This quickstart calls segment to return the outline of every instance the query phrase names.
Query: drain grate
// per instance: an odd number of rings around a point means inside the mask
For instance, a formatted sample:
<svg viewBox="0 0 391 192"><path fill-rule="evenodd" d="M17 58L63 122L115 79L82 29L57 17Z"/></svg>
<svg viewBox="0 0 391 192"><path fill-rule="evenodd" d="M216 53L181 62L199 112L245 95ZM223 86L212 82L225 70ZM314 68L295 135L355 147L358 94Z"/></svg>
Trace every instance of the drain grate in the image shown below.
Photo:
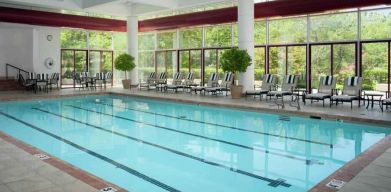
<svg viewBox="0 0 391 192"><path fill-rule="evenodd" d="M339 180L333 179L328 183L326 185L327 187L335 189L341 189L346 182Z"/></svg>
<svg viewBox="0 0 391 192"><path fill-rule="evenodd" d="M179 116L178 118L182 119L186 119L188 117L186 116Z"/></svg>
<svg viewBox="0 0 391 192"><path fill-rule="evenodd" d="M45 160L51 158L45 154L39 153L40 154L35 154L33 155L41 160Z"/></svg>
<svg viewBox="0 0 391 192"><path fill-rule="evenodd" d="M282 121L290 121L290 117L288 116L279 116L279 120Z"/></svg>
<svg viewBox="0 0 391 192"><path fill-rule="evenodd" d="M268 185L273 187L277 187L285 182L286 180L280 178L278 179L277 179L269 183Z"/></svg>
<svg viewBox="0 0 391 192"><path fill-rule="evenodd" d="M107 187L99 190L102 192L117 192L117 189L116 189L112 187Z"/></svg>
<svg viewBox="0 0 391 192"><path fill-rule="evenodd" d="M318 160L312 159L310 160L306 160L306 164L309 165L314 165L315 164L320 165L324 165L324 163Z"/></svg>

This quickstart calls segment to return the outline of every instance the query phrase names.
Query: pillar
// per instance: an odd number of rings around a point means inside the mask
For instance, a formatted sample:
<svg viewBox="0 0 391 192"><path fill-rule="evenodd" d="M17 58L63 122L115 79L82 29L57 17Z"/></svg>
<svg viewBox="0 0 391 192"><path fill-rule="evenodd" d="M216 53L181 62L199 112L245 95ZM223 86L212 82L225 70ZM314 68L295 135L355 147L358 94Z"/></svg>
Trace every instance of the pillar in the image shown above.
<svg viewBox="0 0 391 192"><path fill-rule="evenodd" d="M132 86L133 85L137 85L139 81L138 74L138 35L137 37L138 31L138 20L137 16L134 16L132 15L127 17L127 52L135 58L135 62L136 66L128 75L129 79L131 79Z"/></svg>
<svg viewBox="0 0 391 192"><path fill-rule="evenodd" d="M252 90L254 85L254 66L253 62L254 56L254 1L246 0L238 0L238 22L239 44L239 48L246 50L250 56L252 60L251 65L247 68L246 72L240 74L239 84L243 85L243 91Z"/></svg>

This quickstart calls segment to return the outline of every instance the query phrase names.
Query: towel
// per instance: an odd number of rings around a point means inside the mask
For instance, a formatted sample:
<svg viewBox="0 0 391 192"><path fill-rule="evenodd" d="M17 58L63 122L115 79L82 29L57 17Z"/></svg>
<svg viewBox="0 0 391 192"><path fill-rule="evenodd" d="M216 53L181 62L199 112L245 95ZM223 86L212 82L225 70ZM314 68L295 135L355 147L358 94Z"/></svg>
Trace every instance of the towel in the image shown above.
<svg viewBox="0 0 391 192"><path fill-rule="evenodd" d="M295 81L295 75L287 75L286 79L286 83L289 84L293 84Z"/></svg>
<svg viewBox="0 0 391 192"><path fill-rule="evenodd" d="M356 86L358 83L358 79L360 78L356 76L354 77L348 77L348 86Z"/></svg>
<svg viewBox="0 0 391 192"><path fill-rule="evenodd" d="M333 76L325 76L323 79L323 80L322 84L326 86L330 86L332 84L333 80Z"/></svg>
<svg viewBox="0 0 391 192"><path fill-rule="evenodd" d="M192 80L193 78L193 73L191 73L193 72L189 73L187 78L188 80Z"/></svg>
<svg viewBox="0 0 391 192"><path fill-rule="evenodd" d="M266 83L272 83L273 79L273 75L269 74L266 74L264 80Z"/></svg>

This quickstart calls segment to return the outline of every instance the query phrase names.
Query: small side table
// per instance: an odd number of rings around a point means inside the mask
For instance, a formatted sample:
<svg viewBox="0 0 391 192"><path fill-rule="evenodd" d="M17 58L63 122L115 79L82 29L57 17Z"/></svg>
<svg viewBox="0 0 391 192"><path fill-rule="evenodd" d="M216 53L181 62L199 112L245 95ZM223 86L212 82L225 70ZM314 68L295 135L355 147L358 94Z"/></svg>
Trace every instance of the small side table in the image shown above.
<svg viewBox="0 0 391 192"><path fill-rule="evenodd" d="M364 97L366 97L366 99L368 102L366 108L368 109L370 104L371 104L371 108L375 107L374 106L374 102L376 101L379 102L379 106L381 106L381 99L383 96L383 94L382 93L370 92L366 93L368 92L364 93ZM375 97L380 97L377 99L375 99Z"/></svg>

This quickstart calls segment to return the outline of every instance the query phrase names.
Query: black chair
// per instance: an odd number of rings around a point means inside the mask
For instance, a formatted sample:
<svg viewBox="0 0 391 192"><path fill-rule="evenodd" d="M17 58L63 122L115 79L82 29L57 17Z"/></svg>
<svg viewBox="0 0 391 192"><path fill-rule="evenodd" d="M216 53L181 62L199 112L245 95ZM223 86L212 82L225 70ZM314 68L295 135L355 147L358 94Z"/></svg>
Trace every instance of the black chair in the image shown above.
<svg viewBox="0 0 391 192"><path fill-rule="evenodd" d="M36 79L25 80L23 76L24 75L19 74L18 81L19 84L27 90L33 90L36 94Z"/></svg>

